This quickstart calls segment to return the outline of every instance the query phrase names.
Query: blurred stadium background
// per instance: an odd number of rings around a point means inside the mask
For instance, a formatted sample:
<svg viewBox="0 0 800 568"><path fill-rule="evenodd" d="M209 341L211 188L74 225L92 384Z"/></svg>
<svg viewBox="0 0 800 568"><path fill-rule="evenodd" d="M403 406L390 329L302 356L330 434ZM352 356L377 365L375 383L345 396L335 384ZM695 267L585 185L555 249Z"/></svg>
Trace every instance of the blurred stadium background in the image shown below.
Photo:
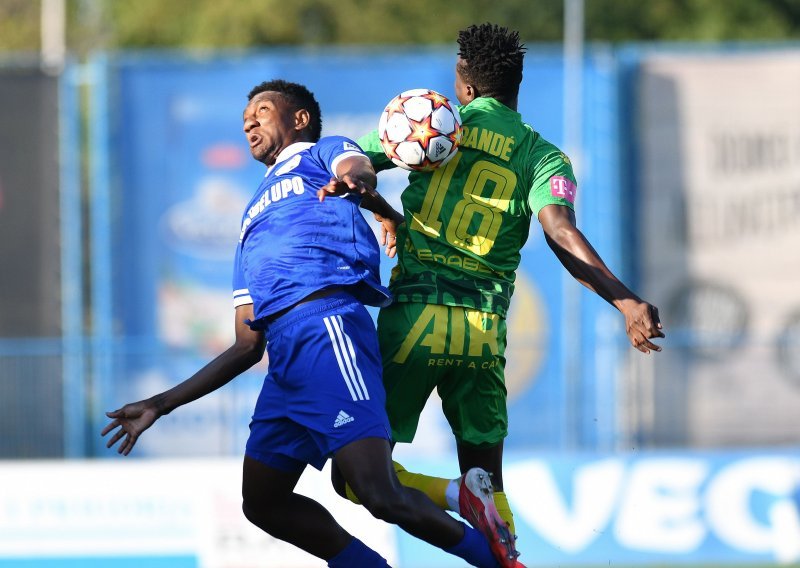
<svg viewBox="0 0 800 568"><path fill-rule="evenodd" d="M487 20L517 28L529 46L519 108L529 123L572 155L579 181L578 224L614 271L660 309L667 336L660 354L644 356L628 347L619 314L574 282L554 259L535 225L525 248L509 323L508 371L511 433L507 445L507 489L515 509L523 559L528 566L800 566L800 61L800 0L504 0L497 2L310 0L137 0L0 0L0 567L161 567L248 568L321 566L319 562L249 527L239 510L240 457L264 365L214 394L161 419L126 460L105 449L99 434L106 411L176 384L229 344L232 334L229 290L231 257L241 210L261 174L242 141L240 123L247 90L262 80L279 77L308 84L322 104L325 132L357 136L375 127L384 103L401 90L425 86L452 96L456 30ZM451 559L334 497L324 474L308 473L301 489L329 506L345 525L401 568L455 566ZM433 400L415 444L397 450L408 467L455 477L458 469L448 431ZM402 174L382 177L381 190L395 202L404 184Z"/></svg>

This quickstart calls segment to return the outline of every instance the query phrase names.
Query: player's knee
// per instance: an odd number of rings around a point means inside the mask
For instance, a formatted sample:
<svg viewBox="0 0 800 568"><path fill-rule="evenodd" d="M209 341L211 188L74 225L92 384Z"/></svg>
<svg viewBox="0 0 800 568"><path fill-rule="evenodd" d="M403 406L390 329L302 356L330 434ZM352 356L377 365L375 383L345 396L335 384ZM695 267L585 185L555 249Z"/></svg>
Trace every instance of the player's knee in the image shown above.
<svg viewBox="0 0 800 568"><path fill-rule="evenodd" d="M257 518L255 512L248 504L247 500L243 500L242 505L242 511L246 519L253 524L258 525Z"/></svg>
<svg viewBox="0 0 800 568"><path fill-rule="evenodd" d="M277 526L274 526L275 517L269 514L269 512L260 508L254 503L245 498L242 503L242 510L244 515L247 520L264 531L274 536L274 530Z"/></svg>
<svg viewBox="0 0 800 568"><path fill-rule="evenodd" d="M395 525L399 519L407 518L409 514L413 513L413 509L411 506L402 489L399 491L381 492L373 491L368 491L363 495L359 495L360 500L367 510L376 518Z"/></svg>
<svg viewBox="0 0 800 568"><path fill-rule="evenodd" d="M370 498L366 499L362 499L362 503L372 516L386 522L392 523L393 511L391 504L388 500L379 498Z"/></svg>

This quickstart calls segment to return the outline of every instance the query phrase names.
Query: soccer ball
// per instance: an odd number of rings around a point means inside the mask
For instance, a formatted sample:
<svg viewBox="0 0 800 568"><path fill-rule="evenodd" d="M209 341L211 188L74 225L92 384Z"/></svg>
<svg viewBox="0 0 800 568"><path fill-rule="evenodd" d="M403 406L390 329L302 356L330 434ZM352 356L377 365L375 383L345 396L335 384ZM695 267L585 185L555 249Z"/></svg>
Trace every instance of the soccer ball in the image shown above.
<svg viewBox="0 0 800 568"><path fill-rule="evenodd" d="M415 89L402 92L388 103L379 120L378 133L384 153L399 167L414 171L427 171L445 164L456 154L461 135L461 119L457 108L445 96L428 89Z"/></svg>

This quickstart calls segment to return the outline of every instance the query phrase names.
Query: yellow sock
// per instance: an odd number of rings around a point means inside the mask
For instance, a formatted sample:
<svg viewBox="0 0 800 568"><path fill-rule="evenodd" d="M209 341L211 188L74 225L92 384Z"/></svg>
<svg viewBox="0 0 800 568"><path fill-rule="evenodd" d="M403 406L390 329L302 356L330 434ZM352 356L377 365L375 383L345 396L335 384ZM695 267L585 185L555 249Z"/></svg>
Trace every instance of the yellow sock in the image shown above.
<svg viewBox="0 0 800 568"><path fill-rule="evenodd" d="M447 503L445 496L446 489L451 480L438 477L428 476L423 474L408 472L402 465L397 462L393 462L397 476L402 485L416 489L427 495L436 505L445 510L449 509Z"/></svg>
<svg viewBox="0 0 800 568"><path fill-rule="evenodd" d="M393 462L397 476L402 485L419 490L427 495L436 505L445 510L448 508L445 496L445 492L450 480L442 478L435 477L409 472L398 462ZM360 502L353 492L348 483L345 487L347 499L356 504L360 504Z"/></svg>
<svg viewBox="0 0 800 568"><path fill-rule="evenodd" d="M409 472L398 462L393 462L399 480L403 486L414 488L426 494L436 505L445 510L449 509L445 496L446 489L451 480L447 479ZM514 519L506 494L498 490L494 495L494 502L500 516L507 523L512 534L516 534ZM355 504L361 504L353 492L349 485L345 485L346 494L348 499Z"/></svg>
<svg viewBox="0 0 800 568"><path fill-rule="evenodd" d="M494 500L495 506L501 518L509 524L509 529L512 534L516 534L513 514L510 508L506 494L503 492L494 492Z"/></svg>

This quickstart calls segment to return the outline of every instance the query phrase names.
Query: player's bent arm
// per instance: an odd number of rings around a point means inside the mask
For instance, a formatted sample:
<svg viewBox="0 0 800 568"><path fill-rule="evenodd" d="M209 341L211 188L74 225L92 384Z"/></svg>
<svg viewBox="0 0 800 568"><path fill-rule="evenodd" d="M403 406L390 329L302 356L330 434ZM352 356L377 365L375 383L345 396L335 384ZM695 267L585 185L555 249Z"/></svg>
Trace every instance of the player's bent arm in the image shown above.
<svg viewBox="0 0 800 568"><path fill-rule="evenodd" d="M265 349L265 340L263 332L252 330L246 322L254 317L252 304L237 306L235 314L235 342L225 351L198 371L194 375L171 389L154 396L150 400L160 415L167 414L176 408L193 401L220 388L261 360Z"/></svg>
<svg viewBox="0 0 800 568"><path fill-rule="evenodd" d="M646 354L651 350L660 351L660 347L648 340L654 337L664 337L656 307L642 300L631 291L611 272L585 237L576 226L574 211L569 207L558 205L548 205L540 210L538 217L541 224L548 244L564 267L580 282L616 307L625 317L627 334L633 346Z"/></svg>
<svg viewBox="0 0 800 568"><path fill-rule="evenodd" d="M387 256L392 257L396 256L396 241L395 237L398 226L404 222L404 216L395 210L375 189L377 182L377 177L371 163L364 155L351 155L341 160L336 167L335 176L325 185L318 189L317 196L321 202L328 196L339 196L351 193L361 195L360 207L372 212L377 220L381 223L383 237L381 243L387 245L386 252Z"/></svg>
<svg viewBox="0 0 800 568"><path fill-rule="evenodd" d="M377 185L377 176L368 158L362 155L353 155L340 160L336 166L335 176L342 181L347 176L352 180L360 183L359 189L363 188L369 191L374 192Z"/></svg>
<svg viewBox="0 0 800 568"><path fill-rule="evenodd" d="M403 216L398 212L376 191L377 177L374 169L369 159L365 156L351 156L340 161L337 166L336 177L343 181L353 190L362 195L361 207L373 213L379 218L390 219L397 223L402 223Z"/></svg>

